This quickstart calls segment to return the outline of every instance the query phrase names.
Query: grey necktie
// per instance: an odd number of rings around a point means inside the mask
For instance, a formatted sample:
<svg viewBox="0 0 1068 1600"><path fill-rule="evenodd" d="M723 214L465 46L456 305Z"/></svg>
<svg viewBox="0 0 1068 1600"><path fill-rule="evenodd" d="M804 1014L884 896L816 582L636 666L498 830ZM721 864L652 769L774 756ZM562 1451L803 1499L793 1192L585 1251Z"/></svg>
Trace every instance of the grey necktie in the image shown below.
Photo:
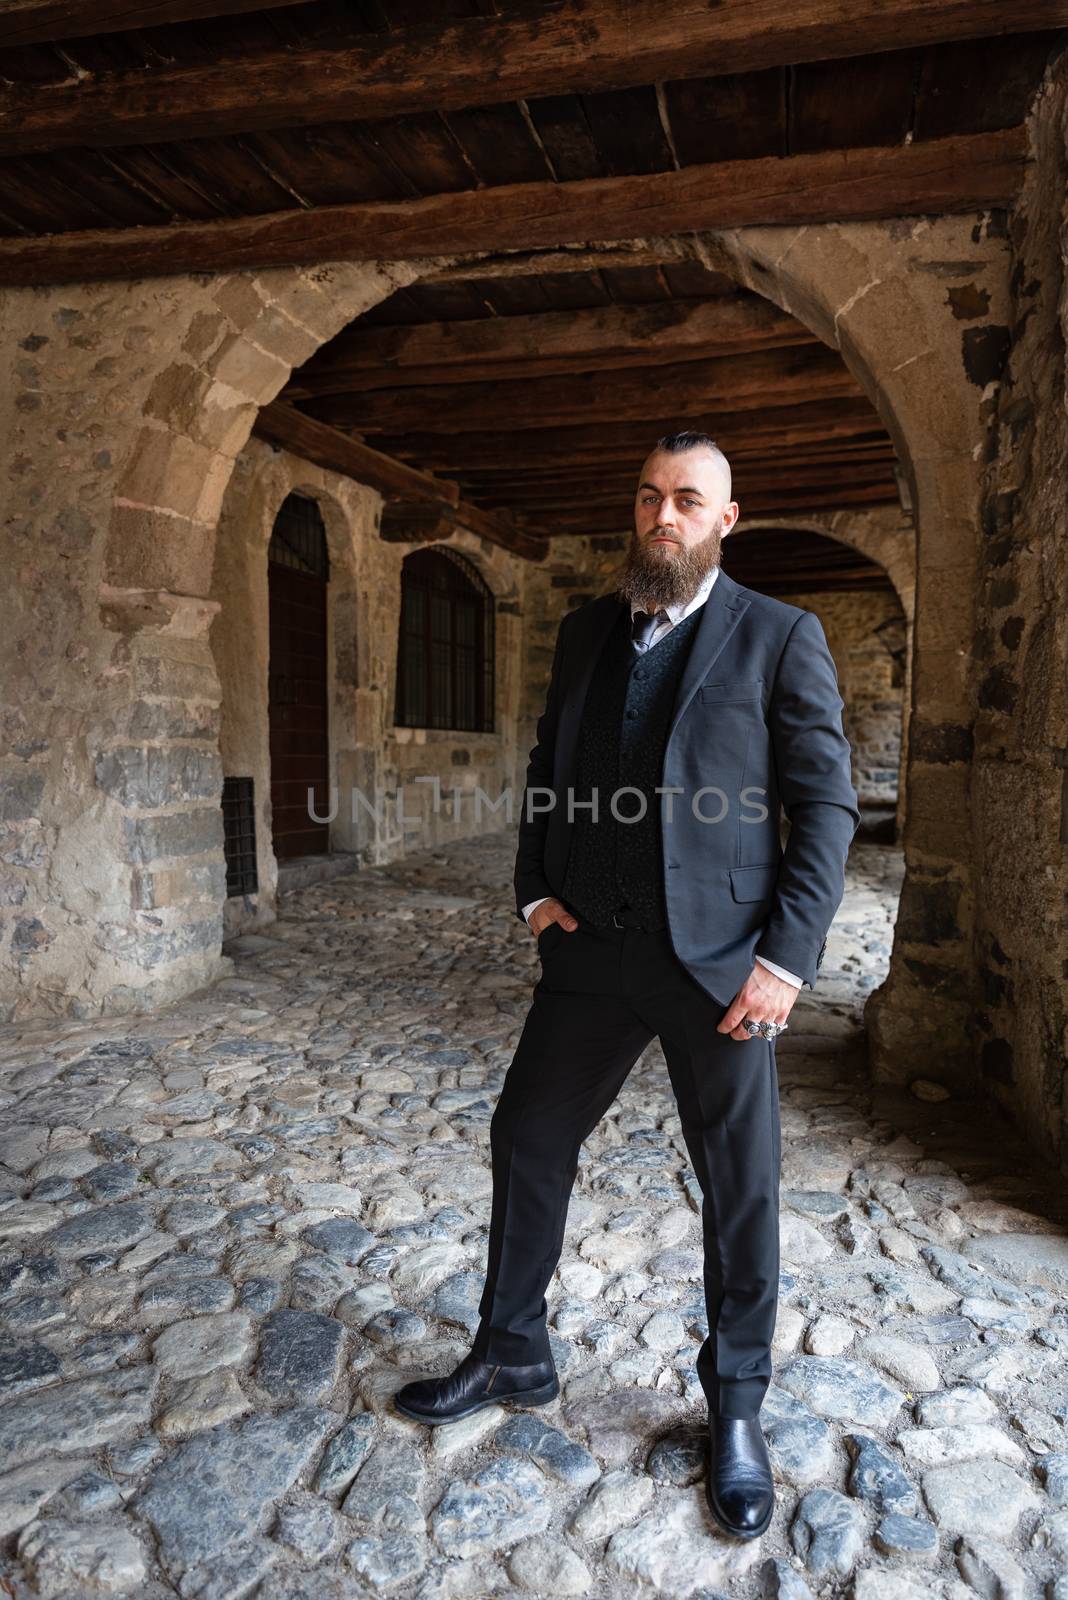
<svg viewBox="0 0 1068 1600"><path fill-rule="evenodd" d="M662 609L653 614L642 611L635 612L632 623L632 640L637 651L642 654L650 647L653 633L661 622L668 620L666 611Z"/></svg>

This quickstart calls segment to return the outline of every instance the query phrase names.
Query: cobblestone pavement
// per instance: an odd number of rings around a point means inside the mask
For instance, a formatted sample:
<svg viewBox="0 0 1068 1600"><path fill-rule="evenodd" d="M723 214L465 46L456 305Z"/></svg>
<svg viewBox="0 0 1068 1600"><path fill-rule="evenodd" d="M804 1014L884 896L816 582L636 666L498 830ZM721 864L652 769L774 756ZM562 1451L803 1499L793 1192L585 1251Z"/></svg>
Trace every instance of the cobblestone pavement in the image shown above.
<svg viewBox="0 0 1068 1600"><path fill-rule="evenodd" d="M512 841L502 835L295 892L277 926L235 942L235 976L149 1017L0 1029L0 1591L18 1596L262 1597L561 1595L855 1595L860 1600L1068 1597L1068 1283L1068 1242L1030 1161L988 1114L865 1086L859 1008L885 970L901 866L897 851L858 844L816 994L800 998L779 1049L783 1129L782 1277L775 1378L761 1415L779 1479L777 1515L766 1536L744 1544L719 1534L703 1501L704 1402L691 1365L704 1332L698 1204L661 1055L654 1043L586 1148L549 1308L563 1395L537 1412L495 1408L433 1432L392 1414L389 1396L409 1377L448 1370L467 1351L482 1282L489 1200L488 1121L538 974L533 940L511 911ZM915 1075L937 1079L937 1062L915 1062Z"/></svg>

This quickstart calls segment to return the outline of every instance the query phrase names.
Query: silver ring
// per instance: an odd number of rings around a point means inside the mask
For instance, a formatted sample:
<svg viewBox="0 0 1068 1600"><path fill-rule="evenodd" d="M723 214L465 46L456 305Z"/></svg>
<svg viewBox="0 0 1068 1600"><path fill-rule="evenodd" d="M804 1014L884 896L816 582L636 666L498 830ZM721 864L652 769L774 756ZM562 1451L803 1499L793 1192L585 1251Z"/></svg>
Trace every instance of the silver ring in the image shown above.
<svg viewBox="0 0 1068 1600"><path fill-rule="evenodd" d="M761 1036L768 1039L772 1039L789 1027L788 1023L779 1024L769 1021L757 1022L747 1018L742 1024L746 1032L752 1037Z"/></svg>

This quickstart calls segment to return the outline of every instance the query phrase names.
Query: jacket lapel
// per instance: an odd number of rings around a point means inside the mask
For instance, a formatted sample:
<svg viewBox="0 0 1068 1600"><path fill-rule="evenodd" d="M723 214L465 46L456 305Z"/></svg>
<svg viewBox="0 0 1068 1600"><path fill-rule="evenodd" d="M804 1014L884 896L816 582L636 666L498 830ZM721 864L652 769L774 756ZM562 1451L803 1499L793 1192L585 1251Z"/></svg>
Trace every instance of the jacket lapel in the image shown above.
<svg viewBox="0 0 1068 1600"><path fill-rule="evenodd" d="M587 627L572 645L569 679L563 690L563 698L556 735L557 769L554 773L554 785L560 793L572 782L577 760L578 737L585 702L598 657L622 611L629 612L629 606L609 595L587 607ZM750 602L742 588L721 569L708 598L700 612L697 629L676 694L669 739L702 680L709 672Z"/></svg>
<svg viewBox="0 0 1068 1600"><path fill-rule="evenodd" d="M684 713L698 687L714 664L750 603L742 588L721 568L707 600L701 609L695 636L678 686L668 738L672 737L679 720Z"/></svg>

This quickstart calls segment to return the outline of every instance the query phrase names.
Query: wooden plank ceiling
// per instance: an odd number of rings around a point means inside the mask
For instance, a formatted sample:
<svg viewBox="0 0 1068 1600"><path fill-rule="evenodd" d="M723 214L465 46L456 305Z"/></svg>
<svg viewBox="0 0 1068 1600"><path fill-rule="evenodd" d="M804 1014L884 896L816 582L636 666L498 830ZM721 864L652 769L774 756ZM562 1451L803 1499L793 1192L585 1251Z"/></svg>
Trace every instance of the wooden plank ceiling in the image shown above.
<svg viewBox="0 0 1068 1600"><path fill-rule="evenodd" d="M797 321L725 276L695 263L671 262L423 283L400 291L355 321L299 370L260 424L262 436L338 466L354 441L377 454L358 474L403 505L385 519L387 536L419 537L407 484L394 481L390 465L430 475L430 496L451 497L444 525L428 524L426 538L465 518L455 507L477 507L537 540L572 533L613 536L629 530L638 468L659 435L689 426L713 433L732 462L734 494L745 518L898 502L894 448L877 414L838 356ZM809 578L869 585L886 580L854 558L839 572L824 539L806 544ZM743 541L724 545L728 570ZM789 568L783 576L796 587L798 574Z"/></svg>
<svg viewBox="0 0 1068 1600"><path fill-rule="evenodd" d="M695 262L647 251L631 266L622 250L581 253L588 242L676 236L723 224L1009 209L1026 160L1022 124L1047 62L1064 43L1068 0L890 0L861 11L840 0L561 0L30 0L8 0L0 23L0 282L38 282L383 255L468 254L472 265L399 293L346 330L297 374L261 424L264 434L379 483L391 504L385 535L421 526L429 539L463 521L527 556L555 532L615 533L628 524L635 472L652 439L681 425L713 431L732 460L742 517L897 501L892 445L875 412L837 357L790 318Z"/></svg>

